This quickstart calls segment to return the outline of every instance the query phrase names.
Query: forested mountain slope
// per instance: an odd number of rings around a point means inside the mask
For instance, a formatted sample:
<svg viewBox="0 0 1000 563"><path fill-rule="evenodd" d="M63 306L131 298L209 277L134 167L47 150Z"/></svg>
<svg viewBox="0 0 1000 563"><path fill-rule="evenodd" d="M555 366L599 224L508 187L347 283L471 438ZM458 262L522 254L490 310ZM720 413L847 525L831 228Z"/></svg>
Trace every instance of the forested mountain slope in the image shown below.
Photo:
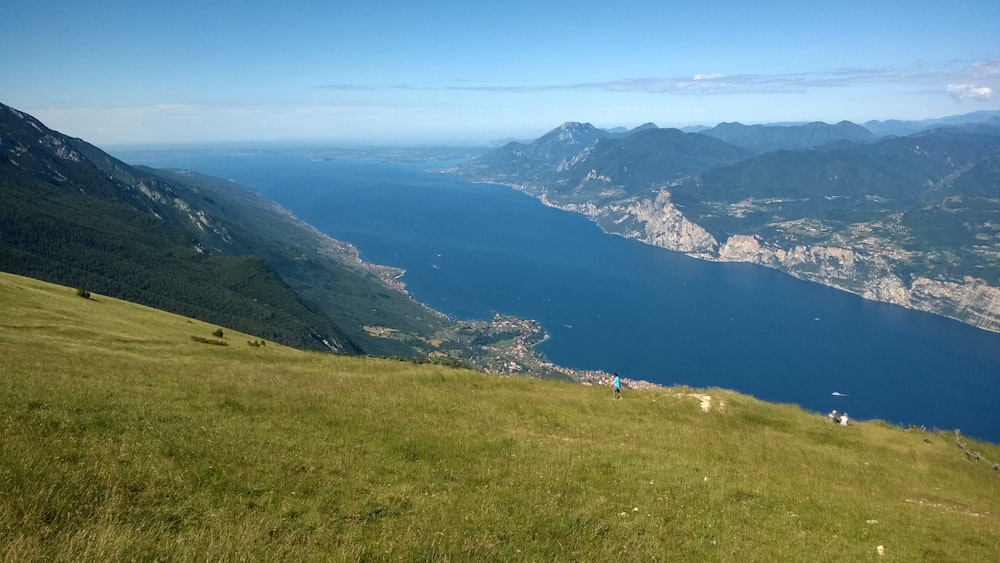
<svg viewBox="0 0 1000 563"><path fill-rule="evenodd" d="M115 296L230 327L294 346L354 353L361 351L331 318L304 302L261 257L250 253L248 242L234 237L226 223L209 214L199 205L212 197L119 162L89 144L48 129L32 117L6 106L0 106L0 269Z"/></svg>
<svg viewBox="0 0 1000 563"><path fill-rule="evenodd" d="M545 337L541 327L532 321L500 316L488 320L456 321L419 303L404 290L399 269L364 263L353 246L330 238L245 186L186 170L164 170L129 166L90 144L52 130L25 113L0 104L0 270L126 299L296 347L466 365L497 374L523 373L541 377L578 380L590 375L548 364L530 345Z"/></svg>

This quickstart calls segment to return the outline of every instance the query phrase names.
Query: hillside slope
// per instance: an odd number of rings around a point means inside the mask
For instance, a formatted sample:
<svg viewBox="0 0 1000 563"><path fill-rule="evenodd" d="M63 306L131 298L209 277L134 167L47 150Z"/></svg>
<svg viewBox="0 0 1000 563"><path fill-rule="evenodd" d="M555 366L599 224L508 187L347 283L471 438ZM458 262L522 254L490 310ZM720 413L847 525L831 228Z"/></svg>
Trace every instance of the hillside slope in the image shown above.
<svg viewBox="0 0 1000 563"><path fill-rule="evenodd" d="M72 138L50 129L31 116L0 103L0 271L15 273L126 299L244 331L258 337L301 348L381 356L401 356L437 362L466 364L494 373L529 372L536 376L566 379L585 376L547 363L530 345L545 337L537 323L508 317L472 322L456 321L413 300L398 280L401 270L362 262L355 247L328 237L243 185L184 170L162 170L130 166L80 139Z"/></svg>
<svg viewBox="0 0 1000 563"><path fill-rule="evenodd" d="M827 561L876 559L879 545L891 561L991 561L1000 550L1000 473L982 459L1000 460L1000 446L963 440L981 459L965 454L951 433L932 434L867 421L843 427L793 406L768 404L725 390L659 389L625 393L624 400L612 401L610 389L525 378L500 378L438 366L298 351L227 330L215 337L215 326L98 295L81 299L72 289L0 273L0 431L0 558L7 560L572 560Z"/></svg>
<svg viewBox="0 0 1000 563"><path fill-rule="evenodd" d="M300 347L354 353L361 351L330 317L303 300L255 250L255 240L239 236L238 227L219 214L208 213L203 204L212 201L212 195L126 165L85 142L49 129L32 117L0 103L0 269L128 299L219 324L227 324L261 337Z"/></svg>

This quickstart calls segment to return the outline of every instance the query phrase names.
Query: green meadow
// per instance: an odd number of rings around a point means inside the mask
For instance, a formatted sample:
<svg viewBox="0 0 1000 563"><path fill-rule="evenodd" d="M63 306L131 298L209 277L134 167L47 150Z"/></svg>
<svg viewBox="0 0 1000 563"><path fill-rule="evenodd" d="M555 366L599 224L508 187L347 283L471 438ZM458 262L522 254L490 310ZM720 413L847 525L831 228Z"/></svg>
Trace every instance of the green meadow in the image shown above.
<svg viewBox="0 0 1000 563"><path fill-rule="evenodd" d="M0 273L0 558L6 561L681 561L996 561L1000 552L1000 470L962 450L953 433L927 433L868 420L835 427L824 415L719 389L668 388L626 392L616 402L610 389L528 378L501 378L443 366L299 351L211 325L94 294L84 299L73 289ZM985 460L1000 461L1000 446L960 438Z"/></svg>

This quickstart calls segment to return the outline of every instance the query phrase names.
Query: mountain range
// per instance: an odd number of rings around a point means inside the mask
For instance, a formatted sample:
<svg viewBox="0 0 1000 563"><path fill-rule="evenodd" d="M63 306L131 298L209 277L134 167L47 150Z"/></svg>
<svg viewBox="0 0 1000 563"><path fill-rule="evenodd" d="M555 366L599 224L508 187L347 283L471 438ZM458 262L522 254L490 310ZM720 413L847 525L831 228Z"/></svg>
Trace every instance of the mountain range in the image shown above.
<svg viewBox="0 0 1000 563"><path fill-rule="evenodd" d="M0 272L0 277L3 455L0 459L0 525L5 560L201 559L324 560L450 559L555 560L795 560L804 559L990 561L998 546L998 446L951 432L899 427L881 420L833 424L823 415L721 389L659 388L613 400L606 388L521 378L486 378L463 370L344 355L406 356L498 373L598 381L540 361L530 350L543 333L529 321L500 317L484 322L456 322L412 300L394 268L363 263L352 246L328 237L243 185L189 171L130 166L85 142L50 129L30 115L0 104ZM657 127L608 132L585 124L565 124L537 142L506 145L464 165L463 175L513 185L553 205L588 215L606 230L709 260L748 260L851 291L898 288L909 303L995 330L1000 200L999 133L981 123L921 131L909 136L847 139L816 125L777 132L755 128L739 142ZM111 298L118 297L185 316L171 315ZM800 148L762 149L780 140Z"/></svg>
<svg viewBox="0 0 1000 563"><path fill-rule="evenodd" d="M949 316L991 330L1000 330L1000 134L997 115L976 114L968 124L955 117L947 125L904 136L880 136L851 123L754 126L723 124L694 133L647 124L632 129L604 130L585 123L566 123L532 142L512 142L464 163L456 171L467 179L509 185L538 197L547 204L587 215L607 231L708 260L752 262L874 299ZM362 262L352 245L332 239L247 187L187 170L163 170L128 165L86 142L51 130L32 116L0 103L0 270L138 302L299 348L458 363L497 373L521 373L575 380L597 380L605 375L569 370L545 362L530 345L545 337L536 322L499 316L487 321L455 321L413 300L399 281L401 270Z"/></svg>
<svg viewBox="0 0 1000 563"><path fill-rule="evenodd" d="M565 123L532 142L510 142L460 166L456 171L467 180L508 185L537 197L549 205L585 214L609 232L709 260L749 262L782 270L794 276L850 291L866 298L945 315L992 331L1000 328L1000 112L983 112L925 122L874 123L876 131L917 131L906 136L881 135L851 122L748 126L732 122L688 132L649 125L629 131L604 131L589 124Z"/></svg>
<svg viewBox="0 0 1000 563"><path fill-rule="evenodd" d="M185 170L163 170L128 165L87 142L55 132L30 115L0 103L0 270L127 300L227 327L267 340L299 348L460 364L502 374L529 370L535 375L564 379L579 378L571 371L546 364L530 345L544 336L535 322L498 316L488 321L456 321L413 300L398 280L401 270L362 262L355 247L328 237L245 186Z"/></svg>

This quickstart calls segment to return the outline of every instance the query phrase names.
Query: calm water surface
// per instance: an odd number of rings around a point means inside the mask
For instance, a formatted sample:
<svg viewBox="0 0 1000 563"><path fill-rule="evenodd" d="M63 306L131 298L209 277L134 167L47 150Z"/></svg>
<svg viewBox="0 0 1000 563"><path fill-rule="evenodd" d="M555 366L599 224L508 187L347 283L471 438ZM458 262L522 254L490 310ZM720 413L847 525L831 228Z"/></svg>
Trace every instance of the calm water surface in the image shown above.
<svg viewBox="0 0 1000 563"><path fill-rule="evenodd" d="M966 434L1000 443L1000 336L939 317L866 300L752 265L708 263L604 233L584 217L545 207L534 199L504 187L466 183L450 175L428 172L435 165L364 160L323 160L333 151L313 150L201 152L117 152L127 162L158 167L181 167L235 180L254 187L330 236L353 243L367 261L404 268L406 285L415 298L456 318L488 318L495 312L539 320L551 337L539 347L549 360L569 367L610 371L656 383L731 388L768 401L795 403L820 413L836 409L858 419L880 418L894 423L960 430Z"/></svg>

